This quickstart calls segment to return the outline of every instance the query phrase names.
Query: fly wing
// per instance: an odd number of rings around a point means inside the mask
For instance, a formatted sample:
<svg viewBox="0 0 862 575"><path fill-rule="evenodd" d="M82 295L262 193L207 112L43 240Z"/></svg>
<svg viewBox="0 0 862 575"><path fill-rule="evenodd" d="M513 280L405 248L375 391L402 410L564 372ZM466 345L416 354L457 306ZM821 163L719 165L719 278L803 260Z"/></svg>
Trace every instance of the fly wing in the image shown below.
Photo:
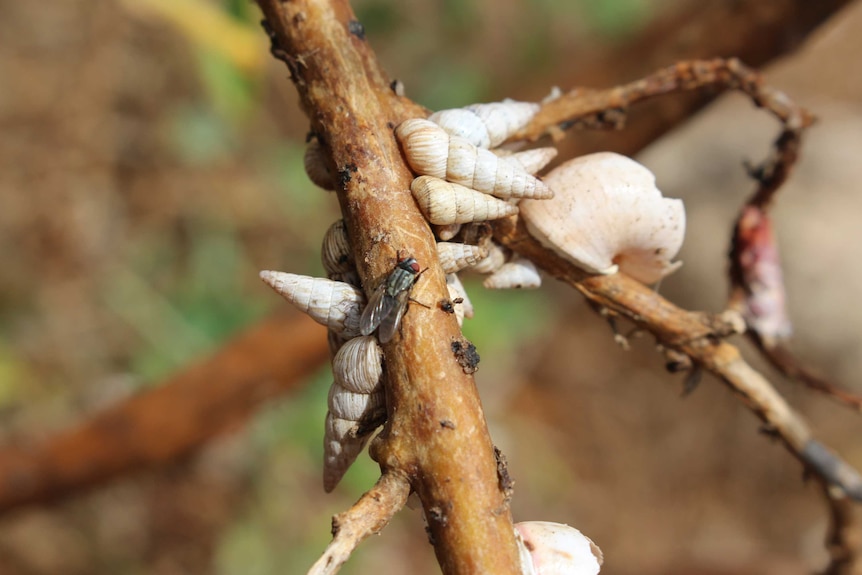
<svg viewBox="0 0 862 575"><path fill-rule="evenodd" d="M392 339L398 328L409 301L409 291L401 291L394 297L389 297L393 305L388 313L381 318L378 338L381 344L385 344Z"/></svg>
<svg viewBox="0 0 862 575"><path fill-rule="evenodd" d="M383 319L391 313L396 303L396 299L386 294L386 281L375 290L366 306L360 319L360 333L365 336L372 334L381 323Z"/></svg>

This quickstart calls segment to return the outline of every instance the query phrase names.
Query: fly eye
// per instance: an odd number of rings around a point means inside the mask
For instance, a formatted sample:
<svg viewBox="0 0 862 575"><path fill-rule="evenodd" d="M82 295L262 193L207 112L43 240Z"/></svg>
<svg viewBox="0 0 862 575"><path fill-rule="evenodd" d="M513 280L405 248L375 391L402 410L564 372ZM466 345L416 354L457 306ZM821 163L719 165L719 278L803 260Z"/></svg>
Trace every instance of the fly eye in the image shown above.
<svg viewBox="0 0 862 575"><path fill-rule="evenodd" d="M413 273L419 273L420 269L418 262L414 261L414 262L410 264L410 268Z"/></svg>

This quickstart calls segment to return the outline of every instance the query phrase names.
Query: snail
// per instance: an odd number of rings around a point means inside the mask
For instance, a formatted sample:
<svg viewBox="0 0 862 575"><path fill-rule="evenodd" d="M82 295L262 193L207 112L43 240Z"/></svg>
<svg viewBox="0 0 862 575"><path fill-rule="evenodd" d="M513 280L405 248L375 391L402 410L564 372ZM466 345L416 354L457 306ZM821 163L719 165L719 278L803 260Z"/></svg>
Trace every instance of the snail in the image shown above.
<svg viewBox="0 0 862 575"><path fill-rule="evenodd" d="M555 198L540 201L524 200L519 205L528 231L546 247L550 248L579 267L591 273L610 274L621 271L645 284L652 284L679 268L681 262L670 262L681 247L685 229L685 215L682 200L664 198L655 185L655 178L647 168L624 156L606 152L573 159L552 170L545 178L545 182L555 190Z"/></svg>
<svg viewBox="0 0 862 575"><path fill-rule="evenodd" d="M304 156L304 166L306 173L311 181L317 186L328 191L334 191L336 188L337 177L330 166L330 161L318 139L314 138L308 144Z"/></svg>
<svg viewBox="0 0 862 575"><path fill-rule="evenodd" d="M370 435L385 419L385 392L381 384L382 370L382 349L373 336L359 336L344 343L335 355L332 365L335 380L330 387L324 437L324 488L326 492L332 491L361 451Z"/></svg>
<svg viewBox="0 0 862 575"><path fill-rule="evenodd" d="M471 267L471 270L481 274L490 274L501 268L505 263L507 259L507 252L503 247L489 239L485 243L488 253L487 257Z"/></svg>
<svg viewBox="0 0 862 575"><path fill-rule="evenodd" d="M323 266L329 279L346 282L356 286L360 285L347 235L345 221L341 219L332 224L328 229L324 236L321 249L321 258Z"/></svg>
<svg viewBox="0 0 862 575"><path fill-rule="evenodd" d="M344 338L348 338L359 335L360 318L365 301L364 293L352 285L342 282L282 272L265 270L260 272L261 279L296 307L307 314L313 319Z"/></svg>
<svg viewBox="0 0 862 575"><path fill-rule="evenodd" d="M429 176L421 176L414 179L411 185L411 190L425 216L432 224L445 225L497 219L518 213L518 207L472 189Z"/></svg>
<svg viewBox="0 0 862 575"><path fill-rule="evenodd" d="M459 109L448 109L435 112L428 119L438 125L452 136L460 137L481 148L494 148L501 144L511 136L527 125L540 108L538 104L508 100L502 102L470 105Z"/></svg>
<svg viewBox="0 0 862 575"><path fill-rule="evenodd" d="M540 521L528 521L515 524L516 540L519 548L522 573L526 575L598 575L603 563L603 553L595 543L576 529L564 524Z"/></svg>
<svg viewBox="0 0 862 575"><path fill-rule="evenodd" d="M462 243L438 242L436 245L440 262L445 274L455 273L467 267L476 265L488 255L488 250L483 247Z"/></svg>
<svg viewBox="0 0 862 575"><path fill-rule="evenodd" d="M488 289L534 289L541 286L541 278L534 264L529 259L518 257L514 257L511 261L507 262L502 265L483 281L484 287Z"/></svg>
<svg viewBox="0 0 862 575"><path fill-rule="evenodd" d="M527 173L519 162L498 156L484 148L479 148L462 138L451 136L433 122L422 119L410 119L399 125L395 131L410 166L418 174L432 176L501 198L548 198L553 196L551 189L541 181Z"/></svg>
<svg viewBox="0 0 862 575"><path fill-rule="evenodd" d="M527 150L512 153L502 149L491 150L494 154L508 159L508 160L517 162L528 174L535 175L545 167L557 156L558 152L556 148L552 147L544 147Z"/></svg>

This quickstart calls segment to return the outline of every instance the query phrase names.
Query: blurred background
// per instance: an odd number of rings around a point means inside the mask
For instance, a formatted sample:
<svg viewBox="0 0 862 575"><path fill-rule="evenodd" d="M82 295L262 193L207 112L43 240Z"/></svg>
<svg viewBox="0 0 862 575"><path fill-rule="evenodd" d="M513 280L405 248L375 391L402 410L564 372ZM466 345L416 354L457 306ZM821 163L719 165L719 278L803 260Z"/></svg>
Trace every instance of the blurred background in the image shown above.
<svg viewBox="0 0 862 575"><path fill-rule="evenodd" d="M339 215L335 196L314 188L301 168L307 124L284 65L271 58L257 7L246 0L67 0L53 3L0 1L0 437L5 444L39 441L147 388L214 352L234 335L286 305L257 278L259 268L323 275L318 251L323 232ZM824 566L827 515L815 485L804 483L800 467L782 448L758 432L759 422L718 382L708 376L692 396L681 398L682 378L667 373L650 337L636 338L627 352L617 346L607 325L572 291L550 280L538 292L488 293L474 277L466 282L477 313L464 329L483 357L477 378L495 443L506 453L515 483L515 520L547 520L574 524L603 548L608 574L808 573ZM332 495L321 490L323 420L331 374L326 365L297 391L267 403L247 425L176 464L136 474L58 503L15 510L0 517L0 575L303 573L328 543L331 515L345 509L376 480L377 466L363 454ZM861 291L862 117L862 6L857 1L810 36L803 49L766 69L767 80L820 116L804 145L802 161L775 210L798 353L823 373L862 394L862 313L855 299ZM353 5L387 71L405 83L407 95L433 110L508 97L537 100L556 86L604 86L635 76L579 77L590 65L690 4L681 0L406 1L358 0ZM689 223L681 270L663 282L661 294L688 309L721 311L727 294L725 255L735 212L752 188L742 161L762 161L779 126L740 95L727 95L639 155L667 195L685 199ZM342 573L438 574L419 511L403 510L383 534L364 543ZM857 467L862 467L862 424L857 415L765 370L781 391L808 419L816 434Z"/></svg>

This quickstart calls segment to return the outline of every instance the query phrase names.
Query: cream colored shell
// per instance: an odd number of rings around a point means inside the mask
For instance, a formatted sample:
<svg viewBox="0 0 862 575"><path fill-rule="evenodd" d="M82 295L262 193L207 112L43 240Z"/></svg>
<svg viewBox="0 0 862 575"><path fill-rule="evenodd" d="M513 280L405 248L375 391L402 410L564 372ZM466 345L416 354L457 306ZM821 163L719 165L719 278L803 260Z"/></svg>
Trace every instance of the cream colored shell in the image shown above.
<svg viewBox="0 0 862 575"><path fill-rule="evenodd" d="M336 189L336 176L330 167L330 161L316 137L308 143L304 156L304 168L310 180L316 185L324 190L333 191Z"/></svg>
<svg viewBox="0 0 862 575"><path fill-rule="evenodd" d="M260 272L261 279L292 304L318 322L345 338L353 337L359 335L359 321L365 301L363 291L347 283L282 272L265 270Z"/></svg>
<svg viewBox="0 0 862 575"><path fill-rule="evenodd" d="M355 393L340 386L337 382L333 382L330 388L328 399L329 412L335 417L351 421L358 422L375 414L382 414L385 410L385 394L382 386L371 393Z"/></svg>
<svg viewBox="0 0 862 575"><path fill-rule="evenodd" d="M520 551L522 574L527 575L598 575L603 563L603 555L601 549L591 540L573 527L563 524L540 521L529 521L515 524L516 538Z"/></svg>
<svg viewBox="0 0 862 575"><path fill-rule="evenodd" d="M352 252L350 247L344 220L338 220L330 226L324 236L321 249L321 259L328 278L338 281L342 281L357 286L359 285L359 279L356 271Z"/></svg>
<svg viewBox="0 0 862 575"><path fill-rule="evenodd" d="M677 269L682 262L671 262L681 247L685 229L685 215L682 200L664 198L656 187L654 176L647 168L624 156L605 152L577 158L556 167L544 179L556 191L553 199L538 201L521 201L520 208L529 232L542 243L588 272L610 275L619 270L644 283L651 284Z"/></svg>
<svg viewBox="0 0 862 575"><path fill-rule="evenodd" d="M488 289L535 289L541 287L541 278L538 271L535 266L530 260L524 258L516 257L510 261L505 263L483 281L484 287Z"/></svg>
<svg viewBox="0 0 862 575"><path fill-rule="evenodd" d="M554 194L543 182L528 174L518 162L500 157L485 149L479 148L462 138L452 137L434 123L423 119L412 119L404 122L397 128L396 132L411 168L418 174L432 176L465 186L471 189L503 198L550 198Z"/></svg>
<svg viewBox="0 0 862 575"><path fill-rule="evenodd" d="M445 274L455 273L467 267L475 265L488 255L488 250L483 247L462 243L438 242L436 245L440 262Z"/></svg>
<svg viewBox="0 0 862 575"><path fill-rule="evenodd" d="M420 208L428 221L434 224L443 225L456 224L497 219L518 213L518 207L480 192L430 176L421 176L414 179L411 190Z"/></svg>
<svg viewBox="0 0 862 575"><path fill-rule="evenodd" d="M324 490L329 493L336 487L347 470L361 452L371 434L357 436L359 426L357 422L336 417L331 412L327 412L325 421L323 478Z"/></svg>
<svg viewBox="0 0 862 575"><path fill-rule="evenodd" d="M545 147L511 153L507 153L499 150L493 150L494 153L511 161L517 162L528 173L532 175L536 174L544 168L557 156L558 152L556 148L552 147Z"/></svg>
<svg viewBox="0 0 862 575"><path fill-rule="evenodd" d="M483 148L494 148L501 144L511 136L527 125L540 108L539 104L509 100L502 102L469 105L463 108L443 110L434 113L429 118L451 135L466 139L476 146Z"/></svg>
<svg viewBox="0 0 862 575"><path fill-rule="evenodd" d="M348 390L355 393L372 393L379 388L382 374L382 362L383 354L382 349L374 336L360 336L349 340L342 345L333 359L332 364L333 375L337 383Z"/></svg>
<svg viewBox="0 0 862 575"><path fill-rule="evenodd" d="M492 241L488 241L483 245L488 251L488 256L473 266L471 270L481 274L490 274L501 268L505 263L508 256L506 250L498 244Z"/></svg>

